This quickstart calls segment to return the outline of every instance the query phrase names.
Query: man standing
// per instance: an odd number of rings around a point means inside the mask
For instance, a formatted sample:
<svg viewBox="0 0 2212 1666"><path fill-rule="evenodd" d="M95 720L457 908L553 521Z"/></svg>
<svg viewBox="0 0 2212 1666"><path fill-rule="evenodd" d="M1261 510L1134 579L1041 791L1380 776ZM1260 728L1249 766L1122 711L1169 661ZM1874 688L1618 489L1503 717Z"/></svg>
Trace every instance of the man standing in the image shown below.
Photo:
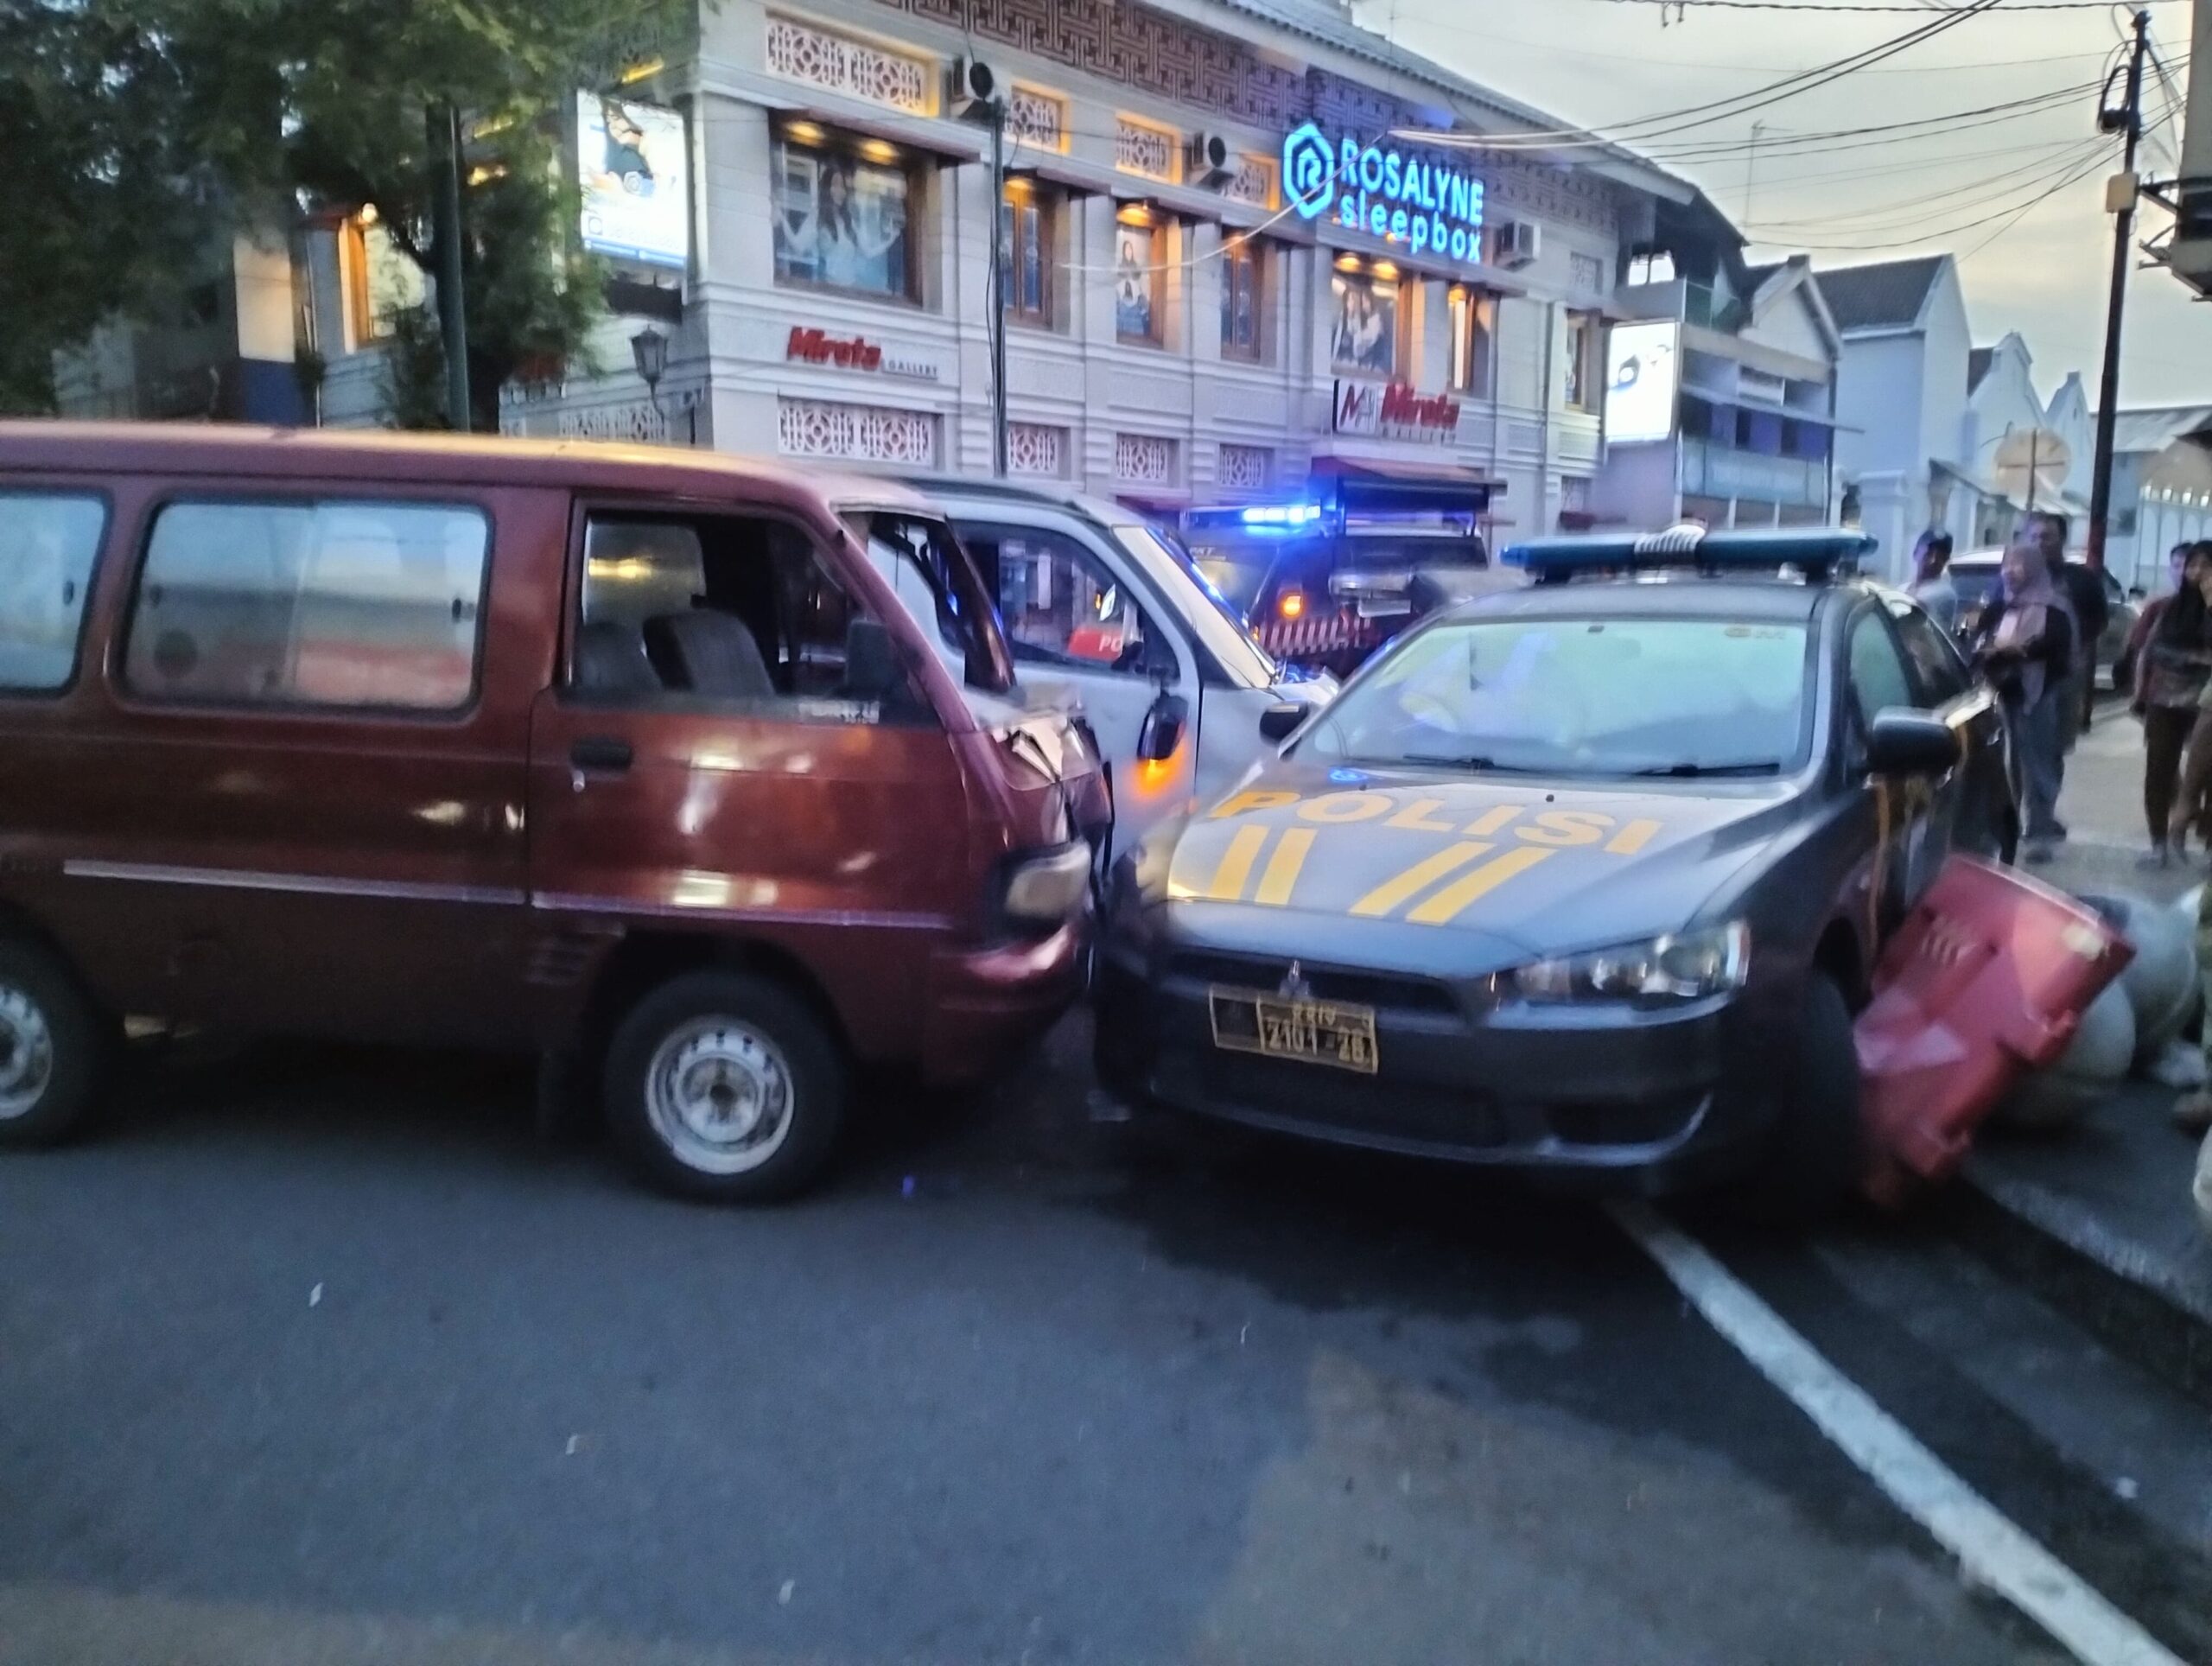
<svg viewBox="0 0 2212 1666"><path fill-rule="evenodd" d="M2069 754L2079 734L2089 728L2094 698L2097 650L2110 615L2101 574L2084 563L2064 559L2070 523L2063 513L2037 511L2027 518L2033 527L2050 571L2058 576L2062 588L2071 606L2077 633L2070 703L2065 713L2064 747Z"/></svg>
<svg viewBox="0 0 2212 1666"><path fill-rule="evenodd" d="M1921 535L1916 545L1914 595L1938 626L1948 635L1956 631L1960 598L1948 569L1953 550L1953 539L1948 532L1931 528Z"/></svg>

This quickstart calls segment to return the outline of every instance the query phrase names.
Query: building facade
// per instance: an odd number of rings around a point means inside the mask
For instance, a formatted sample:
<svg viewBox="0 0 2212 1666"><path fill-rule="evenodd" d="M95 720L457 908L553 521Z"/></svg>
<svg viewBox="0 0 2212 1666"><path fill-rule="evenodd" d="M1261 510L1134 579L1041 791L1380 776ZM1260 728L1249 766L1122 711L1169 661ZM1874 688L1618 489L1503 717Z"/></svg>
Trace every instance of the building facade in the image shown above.
<svg viewBox="0 0 2212 1666"><path fill-rule="evenodd" d="M702 33L619 89L621 100L680 114L690 231L681 267L623 262L599 378L514 392L502 423L512 433L674 440L882 470L990 474L995 464L992 228L1003 246L1005 467L1012 478L1063 482L1151 508L1300 494L1319 474L1370 473L1495 486L1489 522L1506 536L1547 531L1588 506L1601 458L1606 318L1624 248L1689 188L1620 151L1472 150L1392 139L1398 128L1494 133L1560 125L1360 30L1326 0L827 0L804 6L729 0L703 11ZM358 216L321 234L310 282L325 421L374 423L382 414L380 318L421 298L418 281ZM669 337L668 370L655 391L631 372L631 338L648 327ZM1004 110L1003 169L995 168L988 89Z"/></svg>

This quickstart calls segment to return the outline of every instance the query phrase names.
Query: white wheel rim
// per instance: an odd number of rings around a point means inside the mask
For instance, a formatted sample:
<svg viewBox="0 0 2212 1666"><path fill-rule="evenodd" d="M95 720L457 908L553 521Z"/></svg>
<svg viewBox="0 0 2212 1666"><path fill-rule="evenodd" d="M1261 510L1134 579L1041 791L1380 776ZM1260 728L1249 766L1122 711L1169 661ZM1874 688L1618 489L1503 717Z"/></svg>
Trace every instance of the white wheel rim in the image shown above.
<svg viewBox="0 0 2212 1666"><path fill-rule="evenodd" d="M677 1160L695 1172L721 1176L747 1173L767 1162L787 1140L797 1106L791 1073L782 1050L767 1036L748 1025L722 1017L694 1019L671 1032L654 1052L645 1073L645 1107L653 1131Z"/></svg>
<svg viewBox="0 0 2212 1666"><path fill-rule="evenodd" d="M52 1031L42 1010L28 992L12 985L0 984L0 1122L28 1116L41 1100L51 1081L54 1061Z"/></svg>

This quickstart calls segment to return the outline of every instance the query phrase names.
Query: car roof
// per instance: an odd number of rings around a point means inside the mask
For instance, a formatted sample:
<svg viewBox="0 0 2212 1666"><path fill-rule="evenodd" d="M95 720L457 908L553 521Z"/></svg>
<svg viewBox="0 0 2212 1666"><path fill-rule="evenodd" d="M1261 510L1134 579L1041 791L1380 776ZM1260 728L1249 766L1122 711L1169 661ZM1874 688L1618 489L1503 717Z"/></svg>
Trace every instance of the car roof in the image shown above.
<svg viewBox="0 0 2212 1666"><path fill-rule="evenodd" d="M894 479L682 447L362 429L270 428L250 425L0 420L0 471L33 467L80 473L141 472L241 478L350 479L382 483L442 482L524 485L708 497L733 491L785 506L810 502L828 513L858 506L929 512L928 500Z"/></svg>
<svg viewBox="0 0 2212 1666"><path fill-rule="evenodd" d="M1066 487L1054 487L956 475L917 474L899 476L904 485L938 501L996 502L1059 508L1077 512L1102 524L1126 523L1141 518L1107 500Z"/></svg>

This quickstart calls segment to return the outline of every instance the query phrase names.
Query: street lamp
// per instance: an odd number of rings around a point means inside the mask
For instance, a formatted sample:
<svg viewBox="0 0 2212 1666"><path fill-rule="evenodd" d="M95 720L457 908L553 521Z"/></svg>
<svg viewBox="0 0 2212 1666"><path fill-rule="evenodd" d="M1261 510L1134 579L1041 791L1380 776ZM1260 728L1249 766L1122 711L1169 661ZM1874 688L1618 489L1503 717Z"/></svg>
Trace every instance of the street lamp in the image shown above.
<svg viewBox="0 0 2212 1666"><path fill-rule="evenodd" d="M648 326L633 336L631 342L636 370L646 385L649 398L656 415L661 415L658 390L667 368L669 338L665 334Z"/></svg>

